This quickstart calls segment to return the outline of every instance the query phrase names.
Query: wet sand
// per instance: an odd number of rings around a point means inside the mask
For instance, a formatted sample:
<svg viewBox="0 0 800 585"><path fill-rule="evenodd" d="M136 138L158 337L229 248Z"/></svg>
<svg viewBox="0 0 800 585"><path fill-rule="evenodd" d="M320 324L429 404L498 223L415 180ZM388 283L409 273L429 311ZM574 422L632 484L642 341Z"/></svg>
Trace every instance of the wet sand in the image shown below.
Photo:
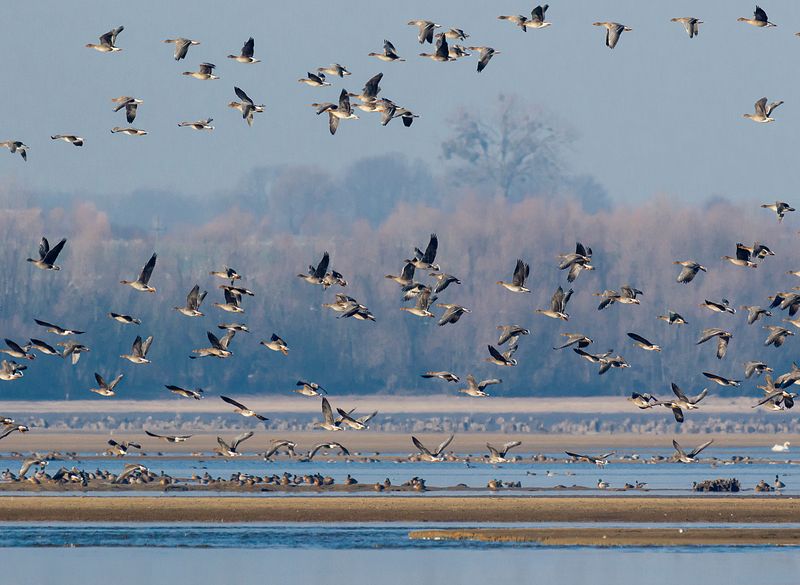
<svg viewBox="0 0 800 585"><path fill-rule="evenodd" d="M561 528L527 529L492 529L418 530L409 533L409 538L424 540L461 540L490 542L535 543L550 546L689 546L800 545L800 529L772 528L687 528L678 529L648 528Z"/></svg>
<svg viewBox="0 0 800 585"><path fill-rule="evenodd" d="M513 522L560 522L741 523L800 523L800 499L779 496L753 497L718 497L714 496L674 497L633 496L627 497L457 497L421 495L407 497L361 496L339 497L318 496L238 497L188 497L22 496L0 497L0 521L192 522Z"/></svg>

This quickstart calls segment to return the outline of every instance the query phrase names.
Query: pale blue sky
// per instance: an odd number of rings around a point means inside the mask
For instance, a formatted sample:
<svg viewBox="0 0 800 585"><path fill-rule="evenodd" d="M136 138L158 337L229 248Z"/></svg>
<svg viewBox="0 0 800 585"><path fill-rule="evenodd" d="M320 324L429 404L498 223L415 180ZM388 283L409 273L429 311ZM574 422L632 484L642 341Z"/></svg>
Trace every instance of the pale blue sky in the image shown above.
<svg viewBox="0 0 800 585"><path fill-rule="evenodd" d="M202 194L232 188L252 167L292 162L333 168L366 155L399 152L437 164L450 113L460 106L482 108L500 92L515 94L554 113L579 135L568 161L576 172L594 174L617 202L639 200L663 192L689 200L718 195L750 200L791 199L800 175L794 139L800 124L800 86L794 66L800 53L800 4L783 0L763 5L777 29L756 29L735 20L752 14L751 2L553 1L547 15L553 27L525 33L495 16L529 12L533 4L527 1L469 2L451 0L390 2L330 2L198 1L142 2L55 0L5 5L3 35L8 54L1 67L5 90L0 98L0 139L20 139L31 146L29 163L0 152L0 173L22 189L82 191L117 196L143 187ZM379 70L384 72L381 94L423 115L409 130L396 121L384 129L373 114L343 124L335 137L328 135L327 120L307 105L314 101L334 101L342 86L354 91ZM415 29L405 22L421 17L467 30L470 44L490 45L503 52L478 76L474 59L444 64L420 58ZM145 100L135 124L151 133L142 139L108 133L111 127L124 124L122 113L112 113L110 97L133 94ZM314 89L296 82L306 71L335 61L346 65L354 74L330 88ZM236 84L268 108L251 129L227 105ZM741 118L763 96L787 101L776 113L777 123L763 126ZM590 26L594 20L615 20L633 28L612 52L603 45L603 30ZM83 47L120 23L126 26L118 41L122 53L101 54ZM160 42L176 35L202 40L182 62L172 60L172 46ZM202 82L179 75L202 61L216 62L221 80ZM252 34L260 64L247 66L226 59ZM407 63L383 63L365 55L381 49L384 37L392 40ZM691 40L671 17L691 15L705 20L698 38ZM176 126L178 121L215 117L216 131L202 134ZM77 133L87 140L82 149L48 139L53 133Z"/></svg>

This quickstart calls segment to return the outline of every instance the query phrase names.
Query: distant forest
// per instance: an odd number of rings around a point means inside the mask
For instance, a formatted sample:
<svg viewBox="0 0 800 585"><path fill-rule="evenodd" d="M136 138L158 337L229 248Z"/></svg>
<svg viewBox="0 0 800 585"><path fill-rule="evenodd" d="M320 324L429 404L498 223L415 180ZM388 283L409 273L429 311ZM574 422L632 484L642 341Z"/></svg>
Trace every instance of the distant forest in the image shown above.
<svg viewBox="0 0 800 585"><path fill-rule="evenodd" d="M746 311L719 315L697 306L705 299L729 298L732 305L769 305L768 296L800 283L785 271L800 269L797 230L791 214L781 223L755 201L736 205L720 199L686 205L668 194L617 205L593 178L573 172L566 162L572 137L546 114L504 96L486 113L454 117L452 135L443 143L440 161L420 161L400 154L361 159L335 173L305 165L258 168L229 191L205 197L165 192L108 193L101 196L76 193L28 193L6 183L0 193L0 334L22 344L32 337L54 343L61 340L34 324L34 317L87 332L78 339L92 349L77 364L40 354L18 382L0 382L1 399L95 399L94 371L108 379L124 372L117 396L147 399L169 396L164 384L203 388L211 394L286 394L300 378L318 382L332 393L455 393L458 385L419 377L425 370L450 370L462 376L504 379L488 391L499 396L623 394L635 390L664 394L673 380L690 393L709 384L699 373L705 370L741 380L745 361L760 359L782 373L797 355L797 340L790 337L782 348L764 347L764 324L780 324L785 312L747 326ZM462 304L473 311L447 326L403 312L400 287L383 275L399 273L416 246L424 249L432 232L440 236L437 264L461 280L440 294L439 302ZM582 332L595 340L586 350L596 354L612 348L633 366L598 376L596 367L568 350L553 351L563 332ZM211 304L222 301L221 281L208 273L231 265L245 277L240 283L257 294L243 299L244 315L225 314ZM503 368L484 362L502 324L518 324L532 331L520 340L517 367ZM237 333L231 344L233 358L189 360L191 349L207 347L206 330L221 335L218 322L246 322L252 333ZM348 287L324 290L295 277L320 260L324 250L331 254L331 267L344 275ZM577 240L592 248L595 271L583 273L570 285L556 255L573 251ZM720 259L734 254L736 243L759 240L776 252L754 269L735 267ZM36 253L42 235L54 242L67 237L58 272L41 272L24 260ZM338 314L322 308L340 291L368 306L377 322L337 319ZM628 283L644 291L640 305L615 305L598 312L596 293ZM567 308L568 323L536 315L559 285L575 292ZM531 263L530 294L512 294L494 283L510 279L517 257ZM159 256L151 282L159 292L146 295L118 283L135 277L154 250ZM703 327L723 326L734 334L725 359L715 358L715 342L695 346ZM154 336L149 365L134 365L121 359L137 335ZM201 318L187 318L175 311L195 284L208 291ZM694 259L709 268L688 285L677 284L675 260ZM258 344L275 332L288 342L290 353L285 357ZM635 332L664 347L661 353L641 351L625 333ZM140 326L119 324L105 316L110 311L134 315L143 321ZM678 327L656 319L672 309L690 322ZM719 394L756 394L750 381L741 389L711 390ZM420 270L416 280L432 281Z"/></svg>

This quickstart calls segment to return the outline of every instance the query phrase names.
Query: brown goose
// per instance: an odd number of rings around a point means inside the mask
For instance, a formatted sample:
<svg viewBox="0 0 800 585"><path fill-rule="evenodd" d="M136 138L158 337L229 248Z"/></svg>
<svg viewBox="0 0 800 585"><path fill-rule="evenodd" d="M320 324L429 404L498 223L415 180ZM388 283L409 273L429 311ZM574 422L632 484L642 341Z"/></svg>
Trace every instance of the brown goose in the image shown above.
<svg viewBox="0 0 800 585"><path fill-rule="evenodd" d="M30 148L21 141L4 141L0 143L0 147L8 148L12 154L19 153L23 160L27 162L27 150Z"/></svg>
<svg viewBox="0 0 800 585"><path fill-rule="evenodd" d="M124 26L120 26L115 28L99 37L100 43L96 44L90 43L85 45L86 48L90 48L100 52L117 52L123 50L120 48L115 46L116 39L119 33L120 33L124 30Z"/></svg>
<svg viewBox="0 0 800 585"><path fill-rule="evenodd" d="M149 364L150 362L146 356L154 338L150 335L146 340L142 340L141 336L137 336L132 345L131 353L119 356L135 364Z"/></svg>
<svg viewBox="0 0 800 585"><path fill-rule="evenodd" d="M531 334L529 330L516 325L502 325L496 327L501 333L497 345L501 346L508 342L512 346L517 345L520 336Z"/></svg>
<svg viewBox="0 0 800 585"><path fill-rule="evenodd" d="M229 331L220 340L211 332L207 332L207 337L212 347L192 350L195 356L189 356L191 360L205 357L214 357L224 359L234 355L228 348L230 342L233 338L236 332L234 331Z"/></svg>
<svg viewBox="0 0 800 585"><path fill-rule="evenodd" d="M687 397L681 389L676 384L672 383L671 386L675 399L669 399L655 402L652 406L665 406L671 409L675 418L678 423L684 423L684 417L683 410L692 410L700 408L696 405L705 398L708 393L707 389L703 389L701 393L696 396L691 398Z"/></svg>
<svg viewBox="0 0 800 585"><path fill-rule="evenodd" d="M277 335L273 333L271 336L270 341L260 341L259 343L264 346L273 351L279 352L283 354L284 356L288 355L289 348L285 341Z"/></svg>
<svg viewBox="0 0 800 585"><path fill-rule="evenodd" d="M606 30L605 43L608 48L614 49L617 44L622 33L632 31L633 29L621 24L613 22L596 22L592 25L604 27Z"/></svg>
<svg viewBox="0 0 800 585"><path fill-rule="evenodd" d="M519 259L517 259L513 276L511 282L497 281L497 284L502 286L511 292L524 293L532 292L527 288L525 288L524 284L530 273L530 268L528 264Z"/></svg>
<svg viewBox="0 0 800 585"><path fill-rule="evenodd" d="M270 420L263 416L248 408L239 402L233 399L226 396L221 395L220 398L225 402L235 407L234 412L239 414L245 417L253 417L260 421L265 421Z"/></svg>
<svg viewBox="0 0 800 585"><path fill-rule="evenodd" d="M175 310L188 317L199 317L204 315L200 310L200 306L207 294L207 290L200 293L199 289L199 285L196 284L190 291L187 296L186 305L182 307L174 307Z"/></svg>
<svg viewBox="0 0 800 585"><path fill-rule="evenodd" d="M157 258L157 254L153 253L151 257L144 266L138 278L134 281L122 280L119 283L130 286L138 291L152 293L156 293L156 288L149 285L149 281L156 263Z"/></svg>
<svg viewBox="0 0 800 585"><path fill-rule="evenodd" d="M782 345L788 336L793 336L794 332L779 326L764 326L770 333L764 342L764 346L774 345L776 348Z"/></svg>
<svg viewBox="0 0 800 585"><path fill-rule="evenodd" d="M635 345L647 351L651 351L660 352L662 347L651 342L642 336L632 332L628 332L627 335L629 338L633 340Z"/></svg>
<svg viewBox="0 0 800 585"><path fill-rule="evenodd" d="M62 336L80 335L84 333L84 331L70 329L66 328L43 321L38 319L34 319L35 323L43 327L45 327L47 332L57 335Z"/></svg>
<svg viewBox="0 0 800 585"><path fill-rule="evenodd" d="M518 346L514 345L509 348L509 350L504 353L500 353L493 345L487 345L490 357L484 360L495 365L512 367L517 365L518 361L512 357L516 351Z"/></svg>
<svg viewBox="0 0 800 585"><path fill-rule="evenodd" d="M216 80L221 79L212 72L216 67L216 65L211 63L201 63L198 68L198 71L186 71L182 73L184 76L188 76L200 80Z"/></svg>
<svg viewBox="0 0 800 585"><path fill-rule="evenodd" d="M171 392L185 398L189 398L199 400L203 398L204 390L200 388L191 389L187 389L179 386L173 385L165 385L165 387Z"/></svg>
<svg viewBox="0 0 800 585"><path fill-rule="evenodd" d="M495 447L488 443L485 444L490 453L488 460L489 463L496 464L511 462L506 456L509 450L522 444L521 441L512 441L504 444L500 447Z"/></svg>
<svg viewBox="0 0 800 585"><path fill-rule="evenodd" d="M98 388L92 388L90 391L106 397L115 396L115 388L124 376L120 374L110 381L106 383L105 379L98 373L96 371L94 375L98 385Z"/></svg>
<svg viewBox="0 0 800 585"><path fill-rule="evenodd" d="M676 452L673 457L678 461L684 463L692 463L697 461L697 456L706 448L713 443L713 439L700 445L688 453L687 454L675 440L671 441Z"/></svg>
<svg viewBox="0 0 800 585"><path fill-rule="evenodd" d="M77 147L80 147L84 145L84 140L81 136L66 134L58 134L54 135L51 135L51 140L60 140Z"/></svg>
<svg viewBox="0 0 800 585"><path fill-rule="evenodd" d="M688 323L681 315L676 312L672 311L668 311L667 315L659 315L657 318L666 322L671 325L683 325Z"/></svg>
<svg viewBox="0 0 800 585"><path fill-rule="evenodd" d="M756 27L773 27L778 26L773 23L769 22L766 12L763 9L756 5L753 16L752 18L740 17L736 21L746 23Z"/></svg>
<svg viewBox="0 0 800 585"><path fill-rule="evenodd" d="M699 25L704 22L694 17L677 17L671 19L671 22L676 22L681 23L684 27L689 37L689 38L693 38L699 34Z"/></svg>
<svg viewBox="0 0 800 585"><path fill-rule="evenodd" d="M452 434L434 450L430 450L423 445L420 440L413 436L411 437L413 445L420 451L419 455L422 460L430 462L440 462L445 460L444 451L454 439L454 434Z"/></svg>
<svg viewBox="0 0 800 585"><path fill-rule="evenodd" d="M174 54L174 59L177 61L183 59L187 56L188 51L191 46L195 46L200 44L200 42L195 40L180 37L175 39L167 39L162 42L175 45Z"/></svg>
<svg viewBox="0 0 800 585"><path fill-rule="evenodd" d="M55 261L62 250L67 240L64 238L51 248L50 247L47 238L43 237L41 240L39 248L39 259L27 258L27 261L33 264L34 266L43 270L61 270L60 266L55 265Z"/></svg>
<svg viewBox="0 0 800 585"><path fill-rule="evenodd" d="M451 372L447 371L429 371L422 374L421 373L421 377L426 378L435 378L454 383L459 381L459 377L455 374Z"/></svg>
<svg viewBox="0 0 800 585"><path fill-rule="evenodd" d="M254 58L254 40L251 36L244 44L238 56L231 54L226 57L232 59L240 63L251 64L260 62L259 59Z"/></svg>
<svg viewBox="0 0 800 585"><path fill-rule="evenodd" d="M434 233L430 235L428 244L424 252L417 248L415 248L415 254L413 259L405 259L404 262L413 264L417 269L439 271L440 269L439 265L434 263L438 249L438 235Z"/></svg>
<svg viewBox="0 0 800 585"><path fill-rule="evenodd" d="M382 53L370 52L367 56L375 57L383 61L390 62L398 61L402 62L406 59L401 58L393 44L388 40L384 40L384 48Z"/></svg>
<svg viewBox="0 0 800 585"><path fill-rule="evenodd" d="M225 456L230 457L239 456L242 454L238 452L238 448L241 443L253 436L253 431L247 431L235 437L230 444L226 443L221 437L217 437L217 441L219 445L219 449L218 452Z"/></svg>
<svg viewBox="0 0 800 585"><path fill-rule="evenodd" d="M134 97L126 96L121 96L110 100L117 104L114 108L113 112L117 112L123 108L125 108L126 115L126 119L129 124L134 122L138 111L138 106L142 104L143 100ZM69 139L76 137L61 137L65 140L74 144L76 143ZM83 139L79 139L81 144L75 144L80 147L83 143Z"/></svg>
<svg viewBox="0 0 800 585"><path fill-rule="evenodd" d="M732 333L720 328L708 328L704 329L700 338L695 344L698 345L706 342L715 337L718 337L716 355L718 359L724 358L726 354L729 341L733 337Z"/></svg>
<svg viewBox="0 0 800 585"><path fill-rule="evenodd" d="M428 20L413 20L408 22L408 26L414 26L418 27L418 39L420 44L429 43L433 43L434 33L435 29L442 26L440 25Z"/></svg>
<svg viewBox="0 0 800 585"><path fill-rule="evenodd" d="M161 439L167 442L172 443L179 443L187 441L193 435L163 435L154 433L148 430L144 430L145 434L151 437Z"/></svg>
<svg viewBox="0 0 800 585"><path fill-rule="evenodd" d="M469 374L466 379L467 383L467 387L458 389L459 392L475 397L485 397L490 395L484 390L488 386L502 383L502 379L488 379L478 382L472 374Z"/></svg>
<svg viewBox="0 0 800 585"><path fill-rule="evenodd" d="M569 320L569 316L566 312L566 306L570 299L573 293L573 289L569 289L565 294L561 286L559 286L553 295L551 301L551 305L550 309L536 309L536 313L552 318L567 321Z"/></svg>
<svg viewBox="0 0 800 585"><path fill-rule="evenodd" d="M677 283L687 284L693 280L699 271L707 272L707 268L692 260L686 260L684 261L674 261L673 264L682 266L682 269L676 279Z"/></svg>

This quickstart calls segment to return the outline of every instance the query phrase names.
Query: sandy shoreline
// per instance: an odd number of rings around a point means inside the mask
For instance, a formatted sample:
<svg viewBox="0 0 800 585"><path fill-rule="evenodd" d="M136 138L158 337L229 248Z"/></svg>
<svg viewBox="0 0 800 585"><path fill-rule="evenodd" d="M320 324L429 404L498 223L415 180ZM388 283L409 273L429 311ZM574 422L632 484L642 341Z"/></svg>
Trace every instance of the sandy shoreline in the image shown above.
<svg viewBox="0 0 800 585"><path fill-rule="evenodd" d="M620 497L447 497L422 495L417 497L329 497L325 496L305 497L177 497L21 496L0 497L0 521L25 522L31 521L104 522L448 522L575 522L772 523L800 523L800 500L786 497L662 497L642 496Z"/></svg>

